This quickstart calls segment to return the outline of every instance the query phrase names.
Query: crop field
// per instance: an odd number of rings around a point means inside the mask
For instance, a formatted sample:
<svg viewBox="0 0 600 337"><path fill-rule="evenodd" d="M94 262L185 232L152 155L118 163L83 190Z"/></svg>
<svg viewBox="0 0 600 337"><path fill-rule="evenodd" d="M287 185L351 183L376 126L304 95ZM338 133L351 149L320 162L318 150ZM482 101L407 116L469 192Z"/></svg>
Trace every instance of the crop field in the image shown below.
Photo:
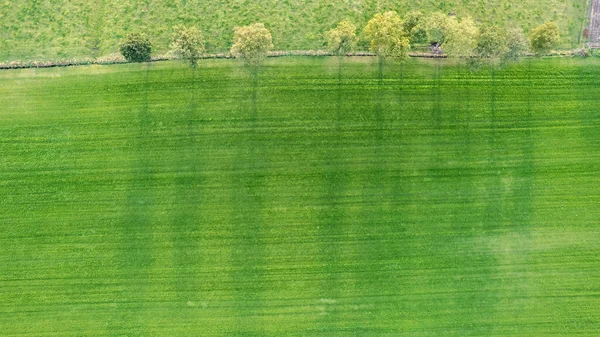
<svg viewBox="0 0 600 337"><path fill-rule="evenodd" d="M600 88L600 62L589 59L524 60L501 70L483 68L475 73L448 61L411 59L406 65L386 65L381 80L373 58L347 58L339 68L336 58L269 58L256 83L240 64L231 60L204 61L196 72L174 62L0 71L0 333L3 337L40 336L597 336L600 332L600 118L597 99Z"/></svg>
<svg viewBox="0 0 600 337"><path fill-rule="evenodd" d="M342 19L349 18L362 28L375 13L387 10L397 10L402 16L410 10L419 9L426 13L436 11L464 16L469 15L483 23L519 25L526 31L546 21L557 21L561 28L562 48L572 48L580 45L580 40L587 17L590 0L445 0L342 0L338 1L264 0L225 0L221 1L189 0L174 1L153 0L118 1L114 0L45 0L41 1L0 1L0 61L81 57L93 57L117 53L119 41L129 32L146 31L152 38L158 52L167 52L173 26L177 24L197 25L205 32L209 52L223 52L229 50L233 34L233 27L262 21L272 31L275 48L280 50L324 48L324 33Z"/></svg>

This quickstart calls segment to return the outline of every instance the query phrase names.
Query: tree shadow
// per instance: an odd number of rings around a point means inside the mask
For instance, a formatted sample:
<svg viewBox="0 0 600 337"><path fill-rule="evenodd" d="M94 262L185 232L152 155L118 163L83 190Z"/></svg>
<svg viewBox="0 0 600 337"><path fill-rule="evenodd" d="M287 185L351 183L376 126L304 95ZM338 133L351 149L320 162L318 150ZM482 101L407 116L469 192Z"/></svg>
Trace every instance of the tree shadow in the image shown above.
<svg viewBox="0 0 600 337"><path fill-rule="evenodd" d="M203 264L202 255L202 242L205 235L203 227L202 205L206 200L206 192L203 186L205 179L202 173L204 159L200 137L201 126L198 114L198 71L197 67L190 67L190 74L189 103L184 116L182 133L183 137L178 138L175 145L177 174L174 179L175 193L171 212L172 216L171 221L172 232L173 262L176 276L174 283L179 302L184 304L190 302L195 303L207 295L199 292L201 281L199 273ZM195 315L194 310L183 310L189 315ZM194 308L185 306L189 309Z"/></svg>
<svg viewBox="0 0 600 337"><path fill-rule="evenodd" d="M231 277L236 286L233 293L236 311L236 331L245 335L260 334L263 325L260 321L261 311L265 304L263 295L267 288L264 276L265 272L263 267L266 256L265 233L267 229L263 214L265 199L264 191L265 175L268 169L267 153L261 146L265 146L259 127L259 99L260 83L259 79L260 71L259 67L251 67L250 72L250 80L251 90L249 100L249 106L241 108L247 111L248 119L247 128L239 138L240 142L236 146L234 160L231 174L233 178L231 192L232 217L231 221L232 231L232 269ZM252 308L252 318L249 314L248 308Z"/></svg>
<svg viewBox="0 0 600 337"><path fill-rule="evenodd" d="M145 310L145 297L150 282L149 277L150 269L154 259L152 255L153 249L152 235L153 220L152 213L155 200L154 190L156 169L153 164L153 148L152 123L153 119L149 105L150 79L151 65L147 63L134 93L142 97L142 103L137 113L137 130L133 145L134 155L131 169L131 178L126 194L126 198L121 230L122 239L121 248L120 265L123 275L123 282L119 302L132 303L125 315L120 311L119 318L112 321L110 329L122 331L135 330L143 330L146 325L143 318L143 314Z"/></svg>

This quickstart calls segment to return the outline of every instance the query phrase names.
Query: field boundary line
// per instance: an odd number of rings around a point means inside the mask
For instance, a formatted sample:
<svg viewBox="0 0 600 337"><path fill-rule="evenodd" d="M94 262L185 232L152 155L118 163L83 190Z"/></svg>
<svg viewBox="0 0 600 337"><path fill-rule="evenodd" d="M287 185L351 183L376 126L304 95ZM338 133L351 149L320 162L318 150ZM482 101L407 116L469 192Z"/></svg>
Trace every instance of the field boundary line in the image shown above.
<svg viewBox="0 0 600 337"><path fill-rule="evenodd" d="M126 60L120 55L116 54L95 59L70 59L51 61L20 61L0 62L0 70L40 68L69 67L74 66L97 65L108 65L134 63ZM337 56L331 52L320 50L293 50L291 51L271 51L266 56L270 58L292 56L321 57ZM582 55L582 49L572 49L574 50L554 51L545 55L546 56L571 57L588 55ZM408 55L413 58L447 58L446 54L437 54L421 52L410 52ZM200 59L235 59L234 56L228 53L218 53L216 54L206 54L201 56ZM153 56L148 62L172 61L180 59L168 54ZM341 55L347 57L375 57L376 53L361 51ZM531 53L527 53L522 57L531 57L536 55Z"/></svg>

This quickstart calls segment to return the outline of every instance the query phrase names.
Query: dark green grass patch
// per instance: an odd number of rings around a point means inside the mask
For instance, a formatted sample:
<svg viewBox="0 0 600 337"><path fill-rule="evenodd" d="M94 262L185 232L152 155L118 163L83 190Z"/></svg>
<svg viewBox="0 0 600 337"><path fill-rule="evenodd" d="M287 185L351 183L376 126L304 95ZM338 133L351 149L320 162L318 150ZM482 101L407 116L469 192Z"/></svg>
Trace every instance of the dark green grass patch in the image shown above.
<svg viewBox="0 0 600 337"><path fill-rule="evenodd" d="M267 61L254 88L249 74L234 61L214 60L204 62L195 73L177 62L9 71L0 72L0 272L0 330L3 336L481 336L596 335L600 328L599 191L600 138L596 96L600 87L600 69L594 60L532 60L494 71L485 68L475 73L439 60L411 61L404 65L385 65L383 81L378 80L377 65L369 58L349 59L343 64L340 80L336 58L288 58Z"/></svg>

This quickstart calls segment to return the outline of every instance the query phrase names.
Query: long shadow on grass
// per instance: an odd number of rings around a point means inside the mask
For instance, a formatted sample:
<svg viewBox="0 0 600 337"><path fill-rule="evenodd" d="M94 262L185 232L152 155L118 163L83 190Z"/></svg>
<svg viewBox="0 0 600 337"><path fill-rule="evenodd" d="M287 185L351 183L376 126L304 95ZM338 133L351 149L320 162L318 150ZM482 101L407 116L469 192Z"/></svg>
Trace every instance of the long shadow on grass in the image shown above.
<svg viewBox="0 0 600 337"><path fill-rule="evenodd" d="M250 69L251 88L249 106L241 107L247 111L248 119L242 126L248 126L241 135L235 153L232 174L233 179L231 193L233 239L232 256L232 280L235 284L233 294L235 304L237 312L236 316L237 324L235 331L241 335L247 336L260 335L262 330L263 323L256 321L257 317L261 317L261 311L264 306L263 295L265 291L264 270L266 253L264 240L265 224L262 213L264 206L264 175L267 169L265 153L260 146L267 146L261 139L258 97L260 88L259 75L259 69Z"/></svg>
<svg viewBox="0 0 600 337"><path fill-rule="evenodd" d="M511 170L513 175L502 179L511 178L511 187L508 182L503 182L504 188L510 191L503 197L513 202L506 201L507 206L503 213L504 227L499 230L501 234L498 244L505 252L497 254L500 264L510 266L503 271L509 276L501 286L504 292L499 301L498 306L503 315L515 320L528 315L530 288L528 276L530 272L529 267L529 253L532 243L531 233L532 229L532 218L534 210L534 185L536 171L534 153L534 132L535 120L533 112L533 104L540 101L535 98L544 96L535 95L533 91L535 87L532 78L531 60L529 60L527 74L526 114L520 122L523 126L523 130L519 135L519 164Z"/></svg>
<svg viewBox="0 0 600 337"><path fill-rule="evenodd" d="M347 107L343 102L344 89L342 83L343 57L338 57L337 112L332 122L330 131L320 135L325 139L318 139L318 144L313 145L319 148L321 165L319 186L323 192L319 200L320 210L317 222L318 236L323 244L319 247L319 260L322 265L321 272L323 276L319 286L320 307L322 311L320 328L325 327L334 331L341 318L336 310L336 302L351 290L344 285L349 281L348 272L343 264L344 252L344 246L348 246L350 224L347 209L350 202L347 195L348 186L351 175L350 169L346 165L348 156L343 149L348 141L352 141L346 134L347 130L343 112Z"/></svg>
<svg viewBox="0 0 600 337"><path fill-rule="evenodd" d="M357 227L354 231L360 240L356 240L357 252L361 258L360 263L361 273L356 286L364 300L371 305L371 309L366 311L361 315L365 330L374 331L380 322L396 321L399 314L398 304L397 270L391 266L396 265L400 250L395 241L399 239L405 229L396 217L400 200L392 195L396 193L401 194L399 185L404 183L398 168L391 166L396 158L392 158L394 146L399 140L395 138L401 131L395 130L389 109L386 76L386 72L393 68L384 64L383 59L378 59L376 94L371 98L373 113L364 125L365 129L359 169L355 171L359 178L361 192L358 199Z"/></svg>
<svg viewBox="0 0 600 337"><path fill-rule="evenodd" d="M128 309L119 308L117 316L111 327L120 333L130 330L143 330L145 325L141 314L146 305L145 290L148 286L149 278L149 269L152 263L152 211L155 200L153 195L155 170L152 164L152 151L153 147L152 130L152 116L149 108L150 72L150 65L147 64L133 94L141 96L141 105L137 113L137 130L134 142L134 158L131 169L131 178L128 188L121 232L122 238L122 248L121 265L123 288L119 302Z"/></svg>
<svg viewBox="0 0 600 337"><path fill-rule="evenodd" d="M177 153L176 166L179 171L175 179L175 194L173 206L172 231L173 232L174 266L176 275L175 286L180 304L184 308L192 309L195 304L202 300L201 296L205 295L198 292L200 282L198 272L202 268L201 254L200 256L202 234L200 209L205 197L205 192L201 189L204 180L201 174L203 158L198 133L200 127L197 114L197 92L198 88L197 69L193 67L190 71L190 101L183 122L182 137L176 144L174 149ZM195 310L188 310L188 314L198 314Z"/></svg>
<svg viewBox="0 0 600 337"><path fill-rule="evenodd" d="M491 80L489 106L489 114L487 126L488 142L489 154L487 162L486 173L490 179L487 185L487 205L485 213L485 231L489 232L500 230L504 222L504 203L506 196L503 195L502 176L505 174L501 154L501 152L505 153L506 146L499 135L498 122L496 114L496 80L495 82L496 70L492 65L489 71Z"/></svg>

